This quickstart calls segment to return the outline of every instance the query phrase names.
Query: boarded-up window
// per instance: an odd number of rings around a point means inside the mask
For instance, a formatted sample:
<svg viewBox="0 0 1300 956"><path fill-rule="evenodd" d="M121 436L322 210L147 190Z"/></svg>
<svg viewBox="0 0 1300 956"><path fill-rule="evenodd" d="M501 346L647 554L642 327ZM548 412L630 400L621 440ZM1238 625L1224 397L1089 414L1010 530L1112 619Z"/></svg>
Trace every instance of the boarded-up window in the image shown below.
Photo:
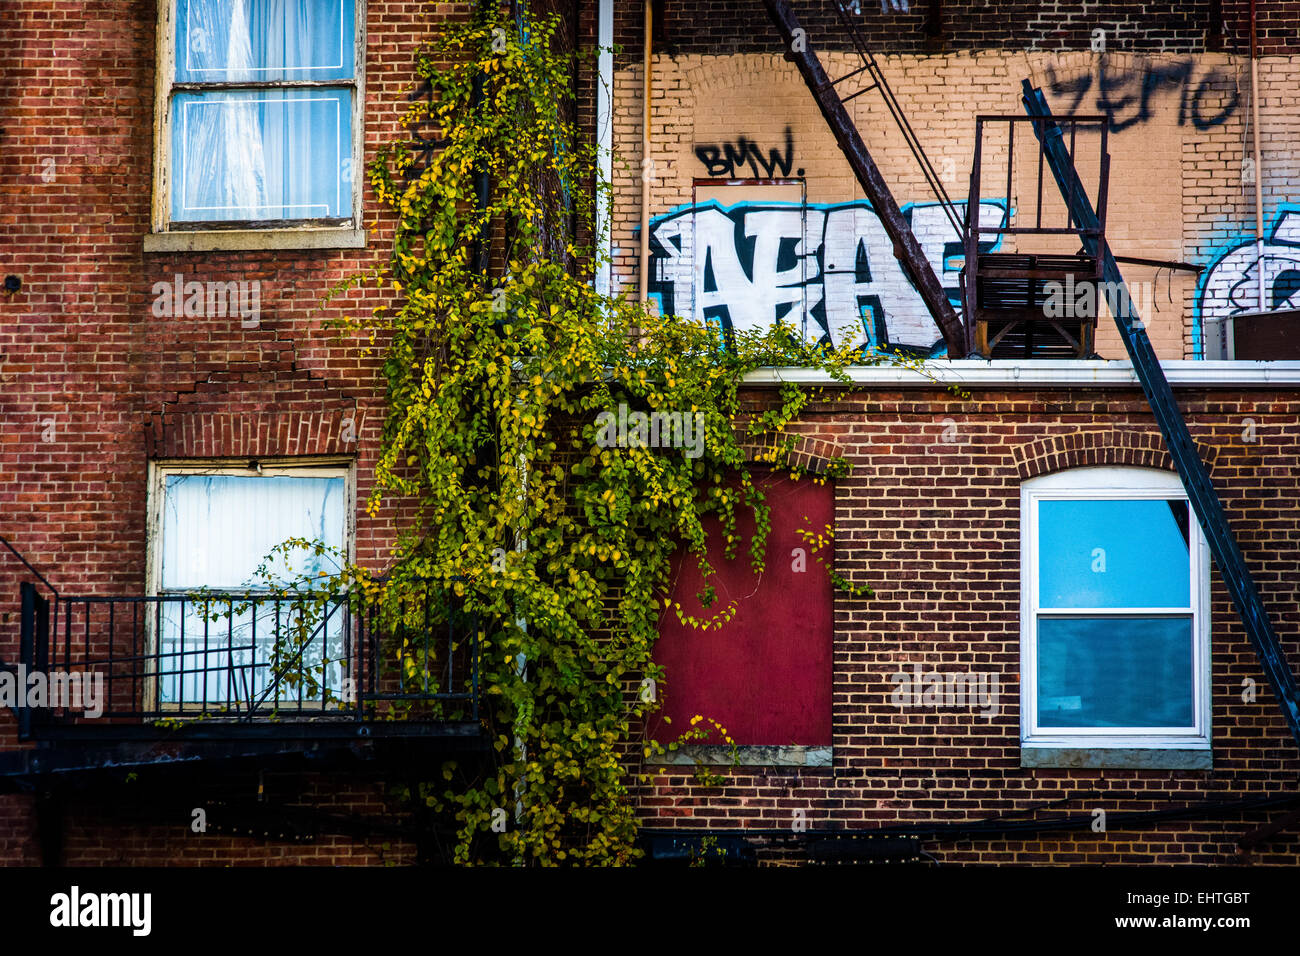
<svg viewBox="0 0 1300 956"><path fill-rule="evenodd" d="M710 521L710 558L717 572L711 580L718 597L710 609L700 607L701 576L694 556L676 558L672 597L697 616L707 616L735 600L739 608L734 619L719 630L700 631L681 624L671 609L666 610L654 658L666 671L662 707L653 720L654 738L667 743L687 728L696 713L719 721L738 745L831 745L832 637L832 590L826 570L816 559L797 530L822 531L833 522L833 486L769 474L760 479L771 510L771 529L766 546L766 568L760 575L752 572L746 546L755 526L748 508L741 508L738 523L747 540L734 561L724 561L718 523ZM830 546L819 553L829 560Z"/></svg>

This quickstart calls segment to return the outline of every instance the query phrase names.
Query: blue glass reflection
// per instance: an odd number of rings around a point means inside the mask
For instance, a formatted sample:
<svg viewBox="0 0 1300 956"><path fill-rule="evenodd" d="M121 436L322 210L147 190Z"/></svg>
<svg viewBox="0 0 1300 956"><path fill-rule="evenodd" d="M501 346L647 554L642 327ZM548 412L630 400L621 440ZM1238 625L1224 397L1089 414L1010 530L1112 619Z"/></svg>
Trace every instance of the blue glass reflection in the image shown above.
<svg viewBox="0 0 1300 956"><path fill-rule="evenodd" d="M1039 727L1190 727L1194 724L1193 643L1191 617L1158 619L1140 618L1039 619L1037 713Z"/></svg>
<svg viewBox="0 0 1300 956"><path fill-rule="evenodd" d="M1190 603L1190 573L1186 501L1146 500L1043 500L1039 502L1039 606L1043 608L1099 608L1188 607Z"/></svg>

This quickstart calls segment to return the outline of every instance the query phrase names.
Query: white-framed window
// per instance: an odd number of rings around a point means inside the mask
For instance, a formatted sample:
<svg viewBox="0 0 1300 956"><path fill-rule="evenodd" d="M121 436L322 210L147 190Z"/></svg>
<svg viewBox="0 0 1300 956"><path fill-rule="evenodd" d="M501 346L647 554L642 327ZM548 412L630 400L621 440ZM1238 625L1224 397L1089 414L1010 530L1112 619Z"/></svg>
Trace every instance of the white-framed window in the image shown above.
<svg viewBox="0 0 1300 956"><path fill-rule="evenodd" d="M302 245L355 245L348 237L360 231L363 146L364 0L159 0L153 234L153 249L218 248L241 239L231 232L277 233ZM176 233L170 243L157 237Z"/></svg>
<svg viewBox="0 0 1300 956"><path fill-rule="evenodd" d="M344 600L318 607L270 598L278 585L334 571L352 556L353 477L347 463L242 463L151 463L149 594L157 599L149 615L152 703L163 709L242 712L289 701L310 705L340 698L351 663L346 659L347 608ZM292 538L323 543L330 551L317 555L312 548L298 547L265 560L277 547ZM311 627L295 631L305 607Z"/></svg>
<svg viewBox="0 0 1300 956"><path fill-rule="evenodd" d="M1120 750L1210 750L1209 551L1178 477L1165 471L1126 467L1084 467L1024 481L1021 499L1021 723L1023 748Z"/></svg>

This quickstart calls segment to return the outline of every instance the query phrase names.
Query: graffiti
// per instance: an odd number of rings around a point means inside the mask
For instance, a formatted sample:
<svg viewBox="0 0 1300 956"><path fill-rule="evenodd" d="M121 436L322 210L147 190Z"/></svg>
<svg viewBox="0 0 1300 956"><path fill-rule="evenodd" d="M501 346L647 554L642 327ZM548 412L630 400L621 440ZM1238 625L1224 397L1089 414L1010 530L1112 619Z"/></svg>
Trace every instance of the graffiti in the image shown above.
<svg viewBox="0 0 1300 956"><path fill-rule="evenodd" d="M1178 97L1178 125L1186 125L1188 121L1199 131L1222 125L1237 110L1239 98L1235 82L1214 67L1197 78L1194 61L1190 58L1169 62L1143 62L1135 69L1117 68L1104 56L1096 58L1095 67L1073 75L1059 74L1051 64L1047 65L1047 87L1052 95L1065 100L1064 114L1095 111L1106 115L1112 132L1117 132L1152 119L1153 101L1163 97ZM1209 102L1224 90L1231 90L1229 101L1220 107Z"/></svg>
<svg viewBox="0 0 1300 956"><path fill-rule="evenodd" d="M777 175L786 176L790 174L793 162L793 133L787 125L785 132L785 148L783 153L774 148L769 150L765 159L759 145L742 136L733 143L695 146L695 155L705 167L710 177L721 178L736 178L738 169L743 171L748 165L755 177L773 178Z"/></svg>
<svg viewBox="0 0 1300 956"><path fill-rule="evenodd" d="M909 12L909 0L881 0L881 9L883 13L898 12ZM861 15L863 11L862 0L846 0L841 5L845 12Z"/></svg>
<svg viewBox="0 0 1300 956"><path fill-rule="evenodd" d="M713 200L684 207L652 220L650 242L652 254L651 290L664 312L686 315L720 326L724 331L765 329L781 318L810 340L855 345L893 345L928 354L942 353L942 337L916 289L893 254L893 245L876 214L865 200L838 204L738 203L730 207ZM958 275L963 263L963 248L941 207L936 204L914 204L903 209L922 248L953 303L960 302ZM980 223L989 227L1005 226L1008 216L1005 200L984 200L980 207ZM994 249L997 243L983 243L982 250ZM966 203L957 203L961 216Z"/></svg>
<svg viewBox="0 0 1300 956"><path fill-rule="evenodd" d="M1260 256L1253 236L1242 236L1218 253L1201 278L1197 292L1197 314L1202 322L1225 318L1242 313L1259 311L1258 293L1261 276L1264 284L1265 306L1268 311L1300 308L1300 205L1287 204L1280 209L1267 235Z"/></svg>

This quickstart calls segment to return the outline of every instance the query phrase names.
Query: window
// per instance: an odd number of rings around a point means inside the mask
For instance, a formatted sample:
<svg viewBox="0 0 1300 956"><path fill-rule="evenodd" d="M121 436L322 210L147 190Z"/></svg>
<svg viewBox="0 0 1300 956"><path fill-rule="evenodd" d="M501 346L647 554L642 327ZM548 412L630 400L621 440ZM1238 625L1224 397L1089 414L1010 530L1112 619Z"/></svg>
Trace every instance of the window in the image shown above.
<svg viewBox="0 0 1300 956"><path fill-rule="evenodd" d="M1208 759L1209 727L1208 557L1200 530L1177 476L1155 470L1099 467L1078 469L1026 481L1022 489L1022 737L1028 766L1060 749L1083 748L1105 753L1092 759L1070 756L1064 764L1100 766L1112 758L1117 766L1190 766L1171 757L1144 758L1114 752L1128 750L1201 750Z"/></svg>
<svg viewBox="0 0 1300 956"><path fill-rule="evenodd" d="M199 248L193 230L207 231L210 248L232 229L292 231L300 244L313 244L301 235L304 226L335 234L334 243L350 244L336 234L356 231L360 223L360 190L354 171L361 165L362 45L356 41L362 29L360 0L167 0L160 22L154 233L184 233L185 246L156 241L153 248Z"/></svg>
<svg viewBox="0 0 1300 956"><path fill-rule="evenodd" d="M150 622L156 654L156 702L163 707L207 709L250 707L257 702L286 700L322 702L326 689L337 697L347 668L343 652L346 610L342 602L329 602L304 632L294 632L300 610L293 601L267 599L272 586L306 575L337 570L337 557L299 548L263 563L274 547L291 538L310 539L348 555L349 483L345 467L195 466L157 465L153 477L152 593L160 599ZM240 601L204 600L200 593L240 595ZM294 664L286 667L281 659L286 646L293 650ZM296 633L310 636L293 645Z"/></svg>

